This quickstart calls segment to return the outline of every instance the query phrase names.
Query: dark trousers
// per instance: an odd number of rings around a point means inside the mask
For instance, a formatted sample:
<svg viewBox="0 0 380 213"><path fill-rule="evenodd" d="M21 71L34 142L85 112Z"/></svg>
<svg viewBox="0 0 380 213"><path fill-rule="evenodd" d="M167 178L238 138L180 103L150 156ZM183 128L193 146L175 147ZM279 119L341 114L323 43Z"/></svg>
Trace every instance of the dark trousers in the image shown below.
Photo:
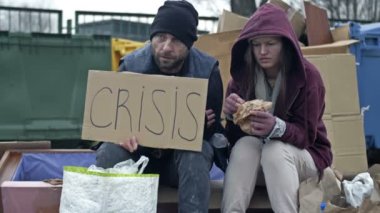
<svg viewBox="0 0 380 213"><path fill-rule="evenodd" d="M207 213L208 209L210 193L210 185L209 170L211 169L213 161L213 149L210 143L206 141L203 141L202 152L198 152L179 150L159 150L140 146L134 153L131 153L119 145L110 143L104 143L97 149L96 156L96 165L105 168L109 168L122 161L124 161L132 158L136 162L142 154L149 158L149 162L144 172L145 173L158 173L160 176L160 184L178 187L179 204L178 208L180 213Z"/></svg>

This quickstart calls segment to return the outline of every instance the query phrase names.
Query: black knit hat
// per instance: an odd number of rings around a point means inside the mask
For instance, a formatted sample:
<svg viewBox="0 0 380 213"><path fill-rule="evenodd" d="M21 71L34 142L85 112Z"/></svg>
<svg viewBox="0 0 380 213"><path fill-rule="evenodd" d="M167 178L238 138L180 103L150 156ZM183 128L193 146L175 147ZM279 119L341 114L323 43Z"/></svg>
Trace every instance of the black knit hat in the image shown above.
<svg viewBox="0 0 380 213"><path fill-rule="evenodd" d="M184 1L165 1L164 5L159 8L154 20L151 26L150 31L150 39L152 40L155 34L160 33L169 33L171 34L181 41L190 49L193 43L193 42L197 40L198 13L191 3Z"/></svg>

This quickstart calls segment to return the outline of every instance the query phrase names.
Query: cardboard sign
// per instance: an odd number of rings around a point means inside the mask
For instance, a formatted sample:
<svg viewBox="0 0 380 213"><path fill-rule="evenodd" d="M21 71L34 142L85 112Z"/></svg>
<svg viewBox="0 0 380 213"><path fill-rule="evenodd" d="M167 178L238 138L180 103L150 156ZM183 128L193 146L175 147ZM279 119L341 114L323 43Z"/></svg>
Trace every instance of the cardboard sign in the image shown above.
<svg viewBox="0 0 380 213"><path fill-rule="evenodd" d="M137 137L141 145L150 147L161 148L167 148L200 151L203 139L208 80L202 79L155 75L145 75L127 72L116 73L118 72L89 71L84 115L82 135L82 139L104 141L118 143L133 136Z"/></svg>

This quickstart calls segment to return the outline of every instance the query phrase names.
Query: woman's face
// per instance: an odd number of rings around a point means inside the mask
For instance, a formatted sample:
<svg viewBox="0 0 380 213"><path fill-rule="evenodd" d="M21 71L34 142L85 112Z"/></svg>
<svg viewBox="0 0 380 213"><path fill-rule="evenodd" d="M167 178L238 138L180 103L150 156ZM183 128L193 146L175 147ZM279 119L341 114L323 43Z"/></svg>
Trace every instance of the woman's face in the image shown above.
<svg viewBox="0 0 380 213"><path fill-rule="evenodd" d="M279 72L280 68L282 46L283 48L281 37L277 36L262 36L254 38L253 39L249 41L255 58L257 62L261 67L265 71L273 73L274 72Z"/></svg>

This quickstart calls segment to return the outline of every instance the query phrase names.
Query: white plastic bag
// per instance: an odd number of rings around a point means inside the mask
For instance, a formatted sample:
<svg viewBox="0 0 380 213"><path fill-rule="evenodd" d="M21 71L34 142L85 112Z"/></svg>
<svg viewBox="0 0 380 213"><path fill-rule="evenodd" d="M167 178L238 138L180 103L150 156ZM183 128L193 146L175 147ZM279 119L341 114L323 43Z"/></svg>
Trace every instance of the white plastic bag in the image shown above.
<svg viewBox="0 0 380 213"><path fill-rule="evenodd" d="M144 155L139 161L135 163L130 160L122 162L109 169L103 169L92 165L90 168L69 166L64 167L63 184L60 207L60 213L67 213L80 212L83 213L105 213L110 212L133 213L137 212L146 213L151 213L156 212L157 204L158 184L159 174L141 174L149 160Z"/></svg>
<svg viewBox="0 0 380 213"><path fill-rule="evenodd" d="M91 165L88 169L88 171L99 172L104 173L108 173L127 174L142 174L150 159L145 156L141 156L139 160L136 163L131 159L117 163L114 167L105 169L101 167L98 167L94 165Z"/></svg>
<svg viewBox="0 0 380 213"><path fill-rule="evenodd" d="M374 185L373 181L368 172L364 172L366 173L361 173L354 177L353 181L348 181L344 180L343 182L343 186L347 202L352 206L356 208L360 206L365 198L370 196L374 187Z"/></svg>

